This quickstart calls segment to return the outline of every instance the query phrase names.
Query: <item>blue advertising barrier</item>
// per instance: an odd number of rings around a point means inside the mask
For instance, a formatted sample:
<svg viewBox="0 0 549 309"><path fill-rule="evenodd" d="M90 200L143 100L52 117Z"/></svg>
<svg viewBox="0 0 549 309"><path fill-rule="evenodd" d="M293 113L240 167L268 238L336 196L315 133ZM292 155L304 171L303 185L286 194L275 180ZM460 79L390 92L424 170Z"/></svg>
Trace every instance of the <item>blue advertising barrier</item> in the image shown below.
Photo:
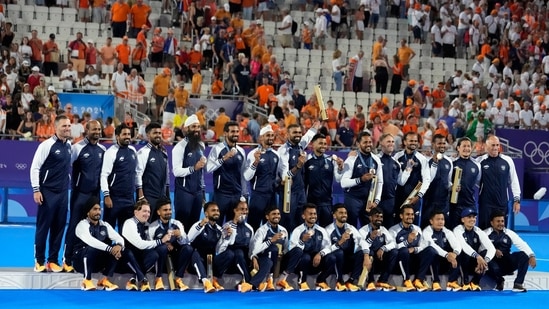
<svg viewBox="0 0 549 309"><path fill-rule="evenodd" d="M81 116L85 112L90 112L92 119L96 119L100 118L104 120L108 117L114 117L114 107L115 97L112 95L96 94L74 93L59 93L58 95L63 108L68 103L72 104L73 108L72 113Z"/></svg>

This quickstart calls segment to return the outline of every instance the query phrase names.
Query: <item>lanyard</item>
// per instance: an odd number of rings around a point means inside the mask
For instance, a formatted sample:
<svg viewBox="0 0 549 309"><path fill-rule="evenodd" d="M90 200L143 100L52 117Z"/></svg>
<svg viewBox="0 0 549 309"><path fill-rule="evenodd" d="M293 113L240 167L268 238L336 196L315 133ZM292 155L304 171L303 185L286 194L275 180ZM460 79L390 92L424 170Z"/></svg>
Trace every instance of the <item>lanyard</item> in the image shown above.
<svg viewBox="0 0 549 309"><path fill-rule="evenodd" d="M368 159L368 163L370 164L366 164L366 161L365 163L363 156L362 158L362 153L359 152L358 156L360 159L364 167L365 166L369 171L372 167L373 169L373 164L371 155L370 153L370 158Z"/></svg>

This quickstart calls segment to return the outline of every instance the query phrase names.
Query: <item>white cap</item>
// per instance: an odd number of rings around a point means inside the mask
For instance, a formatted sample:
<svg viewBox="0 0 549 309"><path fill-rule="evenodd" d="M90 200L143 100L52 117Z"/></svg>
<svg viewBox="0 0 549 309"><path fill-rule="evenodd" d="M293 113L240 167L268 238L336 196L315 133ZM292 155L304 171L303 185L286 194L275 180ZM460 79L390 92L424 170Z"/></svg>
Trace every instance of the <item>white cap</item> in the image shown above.
<svg viewBox="0 0 549 309"><path fill-rule="evenodd" d="M257 23L255 24L262 24L262 23L261 19L257 19L255 22Z"/></svg>
<svg viewBox="0 0 549 309"><path fill-rule="evenodd" d="M190 116L185 120L184 127L188 127L194 124L198 124L200 123L196 115L194 114Z"/></svg>
<svg viewBox="0 0 549 309"><path fill-rule="evenodd" d="M272 129L271 125L267 125L263 127L260 131L260 136L261 136L265 134L271 132L275 132Z"/></svg>
<svg viewBox="0 0 549 309"><path fill-rule="evenodd" d="M51 91L55 92L55 89L53 85L49 85L51 86L48 86L47 91Z"/></svg>
<svg viewBox="0 0 549 309"><path fill-rule="evenodd" d="M24 60L22 63L23 66L29 66L30 64L28 60Z"/></svg>
<svg viewBox="0 0 549 309"><path fill-rule="evenodd" d="M94 41L92 39L88 39L87 42L88 43L94 44Z"/></svg>
<svg viewBox="0 0 549 309"><path fill-rule="evenodd" d="M278 122L277 118L272 114L271 113L268 117L268 122Z"/></svg>
<svg viewBox="0 0 549 309"><path fill-rule="evenodd" d="M317 8L316 11L316 13L323 13L323 9L321 8Z"/></svg>
<svg viewBox="0 0 549 309"><path fill-rule="evenodd" d="M2 90L6 91L7 89L5 85L2 85L0 88L0 90Z"/></svg>
<svg viewBox="0 0 549 309"><path fill-rule="evenodd" d="M200 44L195 44L194 46L194 50L198 52L200 51Z"/></svg>
<svg viewBox="0 0 549 309"><path fill-rule="evenodd" d="M39 72L40 70L38 66L33 66L31 70L34 71Z"/></svg>
<svg viewBox="0 0 549 309"><path fill-rule="evenodd" d="M228 11L226 12L230 11L230 5L227 3L225 3L224 6L225 11Z"/></svg>

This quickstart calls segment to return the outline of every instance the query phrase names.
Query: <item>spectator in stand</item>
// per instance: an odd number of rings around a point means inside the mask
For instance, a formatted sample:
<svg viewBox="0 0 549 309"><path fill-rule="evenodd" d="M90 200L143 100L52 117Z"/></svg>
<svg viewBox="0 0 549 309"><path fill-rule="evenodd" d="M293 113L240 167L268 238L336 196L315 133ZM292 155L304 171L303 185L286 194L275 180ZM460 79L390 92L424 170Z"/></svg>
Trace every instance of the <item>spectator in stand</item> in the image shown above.
<svg viewBox="0 0 549 309"><path fill-rule="evenodd" d="M202 76L197 66L193 66L191 69L192 73L191 86L191 97L199 97L201 93L202 80Z"/></svg>
<svg viewBox="0 0 549 309"><path fill-rule="evenodd" d="M188 78L190 74L189 63L190 60L188 50L186 45L181 44L181 46L177 52L176 51L175 60L175 71L176 77L178 82L185 82Z"/></svg>
<svg viewBox="0 0 549 309"><path fill-rule="evenodd" d="M29 41L29 46L31 47L32 53L30 58L31 64L32 67L36 66L40 68L42 68L42 57L43 45L42 40L39 39L37 30L32 30L31 33L31 38Z"/></svg>
<svg viewBox="0 0 549 309"><path fill-rule="evenodd" d="M519 114L520 128L528 130L532 128L534 115L530 107L530 103L525 101L523 109L519 112Z"/></svg>
<svg viewBox="0 0 549 309"><path fill-rule="evenodd" d="M78 88L77 82L78 80L78 73L73 69L73 65L72 62L69 62L66 69L62 71L59 80L63 82L63 91L66 92L74 92L72 91Z"/></svg>
<svg viewBox="0 0 549 309"><path fill-rule="evenodd" d="M32 140L32 139L36 134L36 124L34 119L33 114L31 111L27 111L24 116L16 130L16 134L20 136L25 140Z"/></svg>
<svg viewBox="0 0 549 309"><path fill-rule="evenodd" d="M40 74L40 69L38 66L34 66L31 70L32 74L28 76L27 81L30 87L30 91L33 92L35 87L39 85L40 83L40 78L44 77L42 76L44 75Z"/></svg>
<svg viewBox="0 0 549 309"><path fill-rule="evenodd" d="M341 58L342 52L338 49L336 49L333 54L332 67L332 76L334 80L335 86L335 90L338 91L342 91L343 89L343 82L344 70L346 66L346 65L342 63Z"/></svg>
<svg viewBox="0 0 549 309"><path fill-rule="evenodd" d="M539 109L540 110L535 113L534 118L533 127L536 129L543 130L547 130L549 127L548 128L549 120L549 113L547 113L547 108L545 104L541 104Z"/></svg>
<svg viewBox="0 0 549 309"><path fill-rule="evenodd" d="M138 41L136 44L135 48L132 50L130 60L131 58L131 70L135 70L140 74L142 74L143 70L142 64L147 58L147 52L145 47L144 47L142 42Z"/></svg>
<svg viewBox="0 0 549 309"><path fill-rule="evenodd" d="M93 0L92 3L92 22L101 24L106 23L107 10L106 9L106 0Z"/></svg>
<svg viewBox="0 0 549 309"><path fill-rule="evenodd" d="M127 32L127 28L128 20L130 17L131 9L129 5L123 0L118 0L112 4L111 11L111 18L112 36L114 37L121 38L125 36Z"/></svg>
<svg viewBox="0 0 549 309"><path fill-rule="evenodd" d="M77 32L75 40L70 42L68 45L69 54L67 58L70 59L73 64L74 68L78 73L78 77L82 78L84 75L86 65L86 61L87 47L83 40L83 36L81 32Z"/></svg>
<svg viewBox="0 0 549 309"><path fill-rule="evenodd" d="M389 71L389 66L388 64L382 55L379 55L374 61L373 63L375 74L376 89L376 93L378 93L385 94L387 90L387 86L389 74L388 69Z"/></svg>
<svg viewBox="0 0 549 309"><path fill-rule="evenodd" d="M55 34L51 33L48 41L44 43L42 50L44 57L43 71L45 76L51 76L52 73L55 77L59 74L58 70L59 54L59 49L57 44L55 41Z"/></svg>
<svg viewBox="0 0 549 309"><path fill-rule="evenodd" d="M310 27L310 22L308 21L304 21L302 30L301 31L301 40L303 44L303 48L309 50L313 49L313 31Z"/></svg>
<svg viewBox="0 0 549 309"><path fill-rule="evenodd" d="M169 68L164 68L161 73L156 76L153 82L153 93L155 96L155 102L157 102L157 109L156 115L157 119L160 119L160 112L162 105L158 103L163 102L166 97L168 96L169 90L171 88L171 72ZM175 113L175 110L172 112Z"/></svg>
<svg viewBox="0 0 549 309"><path fill-rule="evenodd" d="M441 57L443 54L443 46L442 25L442 19L440 18L436 18L434 24L431 28L430 32L431 34L432 56L437 57Z"/></svg>
<svg viewBox="0 0 549 309"><path fill-rule="evenodd" d="M101 48L98 52L101 59L101 68L102 78L107 78L105 79L110 80L110 78L114 72L114 66L116 54L115 48L112 44L112 38L108 37L105 44Z"/></svg>
<svg viewBox="0 0 549 309"><path fill-rule="evenodd" d="M400 62L403 66L403 73L402 75L404 80L408 80L408 71L410 66L410 62L416 55L415 51L410 48L407 44L407 40L406 39L402 39L400 43L401 43L401 45L397 52Z"/></svg>
<svg viewBox="0 0 549 309"><path fill-rule="evenodd" d="M342 124L337 131L335 138L335 142L334 145L339 146L343 148L347 148L352 146L354 143L355 139L355 135L353 131L350 127L350 120L347 116L347 118L345 118Z"/></svg>
<svg viewBox="0 0 549 309"><path fill-rule="evenodd" d="M325 41L327 34L327 27L328 23L326 15L324 13L322 8L317 8L315 12L316 12L317 16L316 21L314 26L315 48L316 49L326 50L325 49Z"/></svg>
<svg viewBox="0 0 549 309"><path fill-rule="evenodd" d="M393 61L394 65L392 67L392 74L393 72L391 83L390 93L393 94L399 94L401 86L403 70L403 66L399 59L398 55L394 55L393 57Z"/></svg>
<svg viewBox="0 0 549 309"><path fill-rule="evenodd" d="M445 25L441 28L442 40L443 44L442 49L442 53L444 58L456 58L455 48L456 49L455 45L457 41L456 39L458 35L457 28L453 25L453 21L451 19L447 19Z"/></svg>
<svg viewBox="0 0 549 309"><path fill-rule="evenodd" d="M111 86L114 93L117 98L124 98L127 94L127 89L126 80L128 75L124 70L124 64L120 63L118 63L117 67L117 71L113 73L111 81ZM120 106L121 105L118 103L114 105L117 107L117 111L119 111L114 115L120 116L119 112Z"/></svg>
<svg viewBox="0 0 549 309"><path fill-rule="evenodd" d="M163 50L165 42L165 38L161 36L161 28L157 27L154 30L154 34L152 39L151 48L151 66L155 68L157 68L163 66Z"/></svg>
<svg viewBox="0 0 549 309"><path fill-rule="evenodd" d="M164 64L171 68L175 67L174 66L176 53L178 44L178 40L174 37L174 32L172 28L168 29L166 38L164 40L163 53L164 57L163 60Z"/></svg>
<svg viewBox="0 0 549 309"><path fill-rule="evenodd" d="M85 62L86 64L86 68L90 66L92 66L95 70L97 67L97 55L98 53L96 47L95 49L94 41L88 38L87 43L88 43L86 51L86 58Z"/></svg>
<svg viewBox="0 0 549 309"><path fill-rule="evenodd" d="M89 0L80 0L76 2L78 13L78 18L81 22L85 23L90 21L90 16L91 18L90 11L90 4Z"/></svg>
<svg viewBox="0 0 549 309"><path fill-rule="evenodd" d="M354 16L355 32L357 39L358 39L362 41L363 39L364 32L365 26L364 19L365 21L365 5L361 2L359 7L356 11Z"/></svg>
<svg viewBox="0 0 549 309"><path fill-rule="evenodd" d="M248 58L244 58L239 62L238 62L236 66L232 71L232 79L234 83L238 90L238 94L245 96L249 96L251 88L250 71L250 66L248 62Z"/></svg>
<svg viewBox="0 0 549 309"><path fill-rule="evenodd" d="M148 18L151 13L151 9L148 5L143 3L143 0L136 0L136 4L133 4L130 10L128 18L130 22L131 28L130 34L132 38L136 38L138 33L139 33L144 25L148 27L148 22L149 24Z"/></svg>
<svg viewBox="0 0 549 309"><path fill-rule="evenodd" d="M293 42L292 27L293 19L290 13L290 9L286 7L281 9L282 17L282 21L279 25L278 29L278 33L280 36L280 43L283 48L288 48L293 46Z"/></svg>

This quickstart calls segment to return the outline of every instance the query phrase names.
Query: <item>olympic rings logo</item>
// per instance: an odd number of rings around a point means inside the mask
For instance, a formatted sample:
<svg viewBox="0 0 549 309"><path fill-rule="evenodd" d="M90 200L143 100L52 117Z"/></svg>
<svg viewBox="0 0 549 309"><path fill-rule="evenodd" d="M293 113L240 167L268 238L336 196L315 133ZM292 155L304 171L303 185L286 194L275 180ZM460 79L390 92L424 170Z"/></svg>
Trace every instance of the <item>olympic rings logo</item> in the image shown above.
<svg viewBox="0 0 549 309"><path fill-rule="evenodd" d="M27 164L25 163L15 163L15 165L16 169L21 170L25 170L27 168Z"/></svg>
<svg viewBox="0 0 549 309"><path fill-rule="evenodd" d="M532 141L529 141L524 144L523 151L524 155L529 158L532 163L536 165L539 165L545 162L545 164L549 165L549 143L544 141L538 144Z"/></svg>

